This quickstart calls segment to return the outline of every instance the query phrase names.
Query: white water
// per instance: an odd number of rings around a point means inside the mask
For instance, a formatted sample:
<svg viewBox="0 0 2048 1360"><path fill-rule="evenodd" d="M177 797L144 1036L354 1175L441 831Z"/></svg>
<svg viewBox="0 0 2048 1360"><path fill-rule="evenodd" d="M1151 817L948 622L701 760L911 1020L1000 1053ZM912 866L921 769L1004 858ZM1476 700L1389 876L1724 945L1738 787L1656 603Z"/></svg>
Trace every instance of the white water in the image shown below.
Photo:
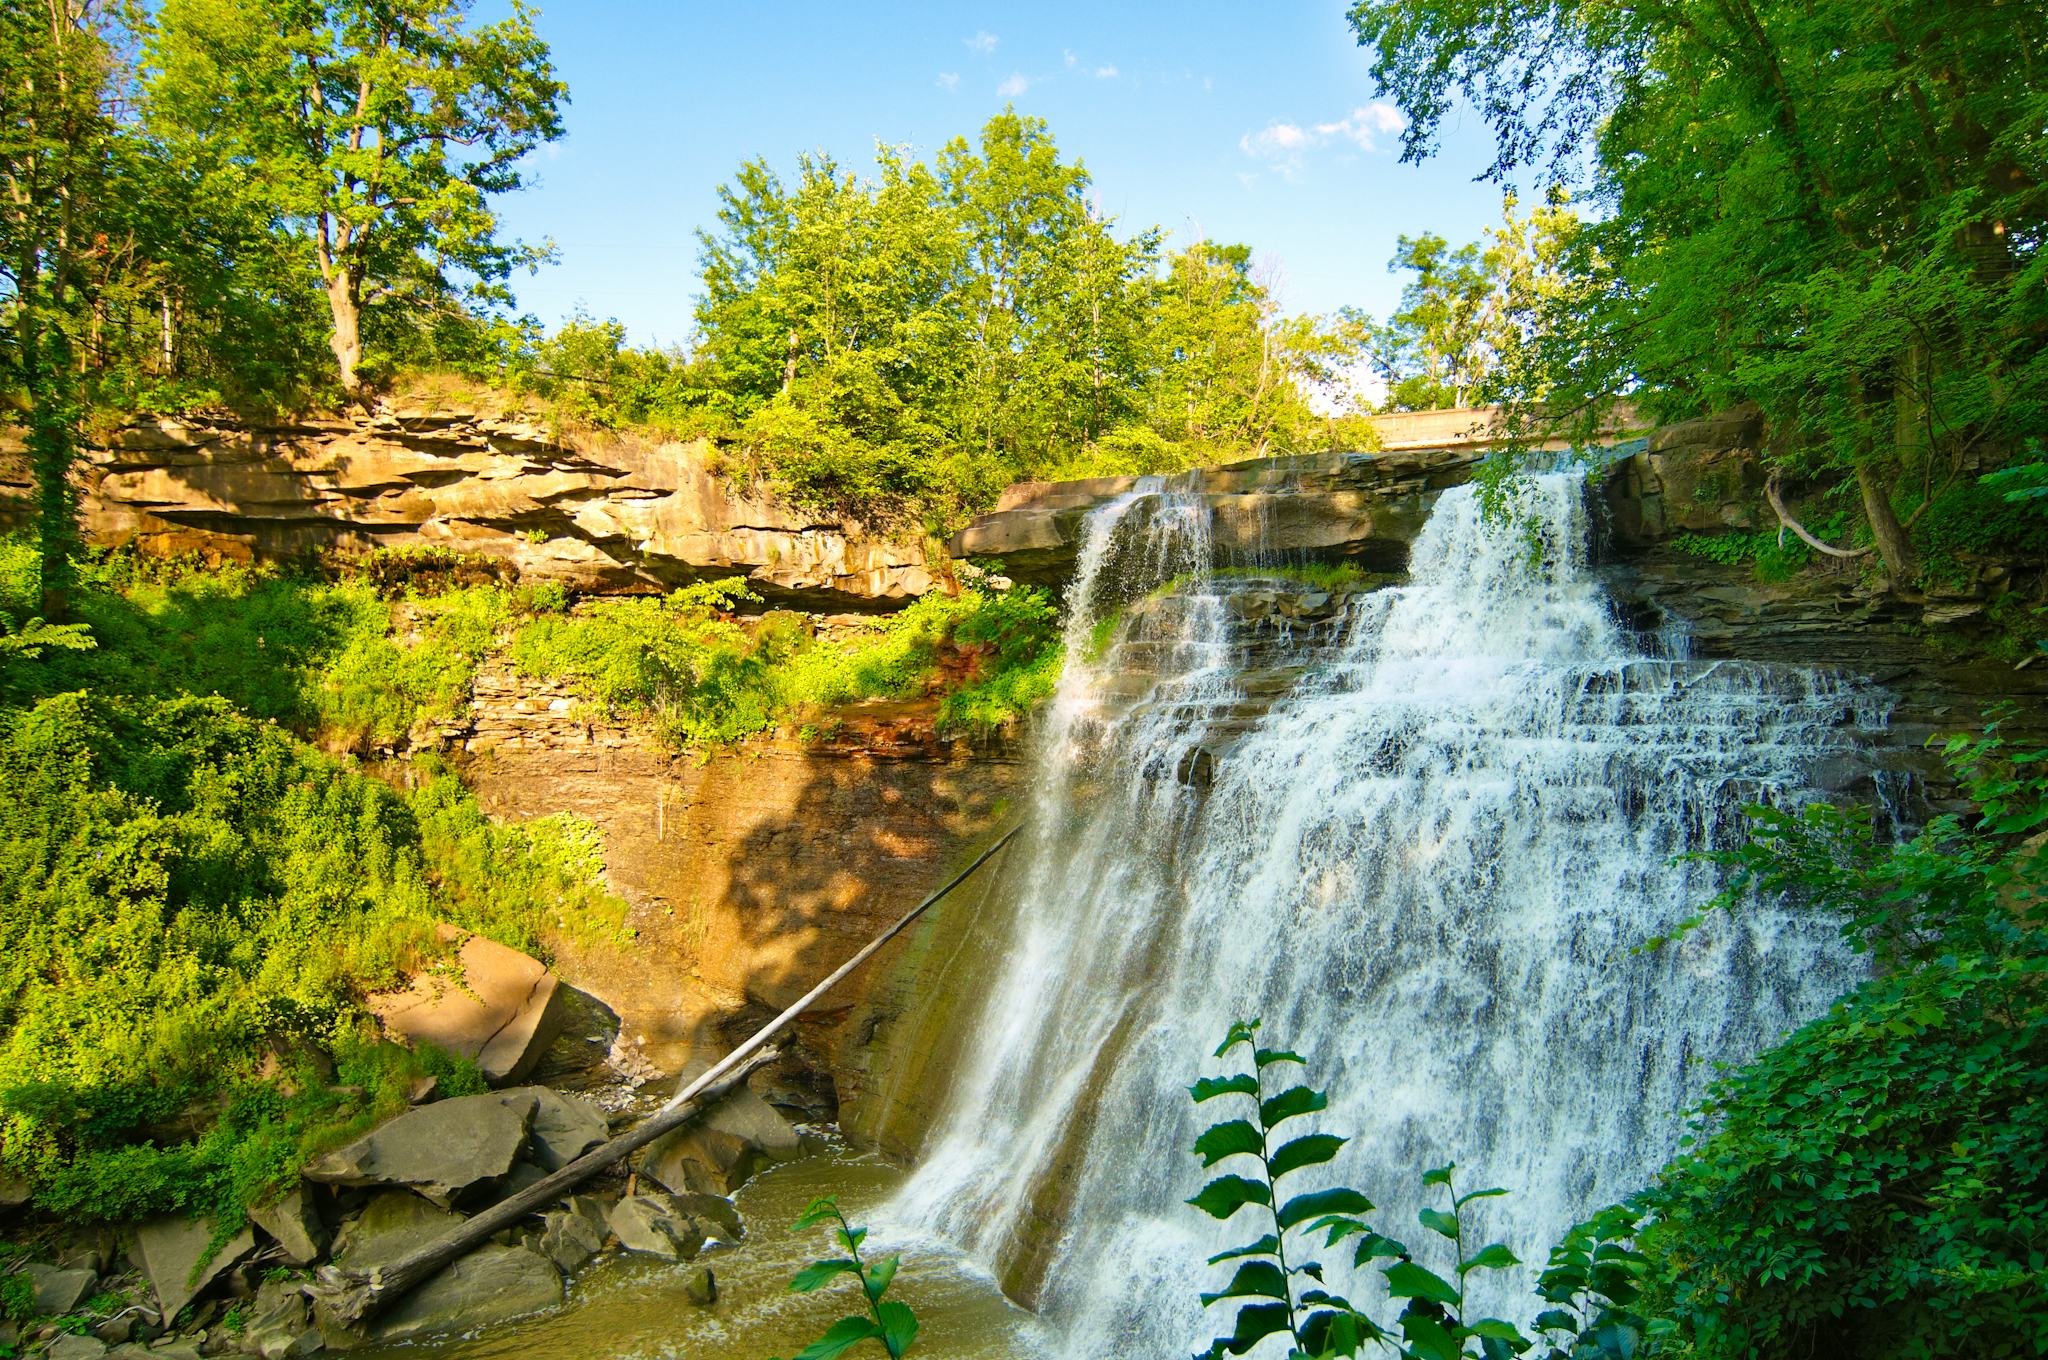
<svg viewBox="0 0 2048 1360"><path fill-rule="evenodd" d="M1303 1052L1333 1100L1319 1127L1355 1136L1329 1172L1378 1201L1377 1225L1442 1270L1415 1218L1420 1171L1455 1158L1467 1185L1506 1185L1514 1194L1479 1205L1481 1240L1504 1239L1532 1269L1493 1277L1480 1311L1526 1320L1536 1309L1527 1287L1550 1245L1583 1214L1636 1188L1672 1153L1714 1061L1741 1057L1822 1008L1853 979L1831 924L1761 912L1718 922L1659 955L1630 952L1712 894L1712 870L1671 857L1731 840L1742 801L1799 795L1814 761L1849 750L1884 718L1878 696L1823 674L1662 656L1620 627L1587 564L1589 533L1580 478L1537 478L1522 506L1542 532L1538 566L1526 535L1485 527L1470 489L1446 492L1412 553L1410 586L1363 595L1333 633L1258 647L1230 605L1242 581L1201 576L1210 553L1200 501L1152 488L1093 513L1070 602L1069 666L1044 738L1031 843L1004 874L1014 922L945 1117L889 1217L997 1262L1045 1205L1071 1197L1040 1299L1064 1360L1161 1359L1199 1349L1228 1316L1204 1317L1194 1294L1217 1283L1203 1258L1260 1230L1217 1226L1181 1203L1204 1179L1188 1148L1200 1126L1185 1090L1232 1019L1262 1015L1267 1042ZM1196 579L1129 618L1104 657L1085 659L1102 607L1188 572ZM1245 702L1278 652L1316 661L1269 706ZM1182 779L1199 748L1215 752L1213 785ZM1331 1284L1372 1297L1337 1269Z"/></svg>

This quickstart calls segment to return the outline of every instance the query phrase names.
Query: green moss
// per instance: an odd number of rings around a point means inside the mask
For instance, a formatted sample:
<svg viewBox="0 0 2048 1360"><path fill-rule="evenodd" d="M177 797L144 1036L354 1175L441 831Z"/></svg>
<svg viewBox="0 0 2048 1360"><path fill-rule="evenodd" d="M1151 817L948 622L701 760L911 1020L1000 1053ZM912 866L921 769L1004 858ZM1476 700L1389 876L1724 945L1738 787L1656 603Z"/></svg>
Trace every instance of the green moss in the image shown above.
<svg viewBox="0 0 2048 1360"><path fill-rule="evenodd" d="M596 601L565 617L535 617L521 626L511 645L515 667L536 679L568 681L612 714L649 719L667 742L679 748L727 745L774 728L800 728L823 709L863 699L911 697L933 691L947 692L940 723L955 730L985 730L1022 714L1048 694L1057 677L1056 611L1043 594L1035 590L936 592L839 642L815 639L800 616L777 611L745 624L727 611L751 600L740 581L694 587L667 597Z"/></svg>

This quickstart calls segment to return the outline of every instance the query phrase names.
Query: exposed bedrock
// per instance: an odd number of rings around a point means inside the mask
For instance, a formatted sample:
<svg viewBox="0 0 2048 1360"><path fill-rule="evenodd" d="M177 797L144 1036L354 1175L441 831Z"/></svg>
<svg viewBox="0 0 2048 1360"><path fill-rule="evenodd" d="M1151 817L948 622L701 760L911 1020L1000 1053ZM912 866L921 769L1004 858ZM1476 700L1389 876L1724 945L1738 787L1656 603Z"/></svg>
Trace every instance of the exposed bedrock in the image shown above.
<svg viewBox="0 0 2048 1360"><path fill-rule="evenodd" d="M345 418L238 424L159 418L122 428L88 452L82 517L90 539L162 550L274 556L429 544L497 558L530 579L555 579L588 590L666 588L739 574L770 601L830 608L887 608L924 593L931 585L921 545L868 532L858 525L806 514L717 475L705 443L664 443L608 434L557 435L530 416L402 406Z"/></svg>

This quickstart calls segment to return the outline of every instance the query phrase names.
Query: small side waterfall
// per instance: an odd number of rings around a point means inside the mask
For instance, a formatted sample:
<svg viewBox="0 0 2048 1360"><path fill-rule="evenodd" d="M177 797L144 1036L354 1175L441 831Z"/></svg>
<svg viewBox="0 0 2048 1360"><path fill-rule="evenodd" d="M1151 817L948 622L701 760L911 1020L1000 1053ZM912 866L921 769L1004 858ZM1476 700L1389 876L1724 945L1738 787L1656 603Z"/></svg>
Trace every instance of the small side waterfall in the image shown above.
<svg viewBox="0 0 2048 1360"><path fill-rule="evenodd" d="M1712 869L1672 857L1732 841L1743 801L1801 795L1815 761L1853 752L1886 718L1882 696L1838 676L1736 663L1693 663L1627 633L1591 571L1583 480L1565 473L1531 481L1514 530L1485 525L1471 488L1444 493L1411 556L1411 584L1364 593L1319 623L1268 610L1276 583L1212 574L1202 502L1157 485L1093 512L1070 597L1068 668L1042 738L1034 827L1003 872L1010 936L989 939L991 985L941 1122L890 1217L998 1264L1025 1258L1063 1360L1167 1357L1200 1348L1224 1318L1204 1318L1194 1295L1214 1282L1202 1259L1238 1236L1181 1204L1204 1179L1188 1150L1199 1124L1185 1090L1231 1019L1262 1015L1268 1039L1302 1051L1333 1101L1320 1126L1355 1138L1330 1171L1378 1200L1381 1228L1421 1249L1419 1172L1448 1160L1512 1196L1487 1202L1481 1229L1536 1265L1570 1222L1641 1184L1672 1151L1714 1061L1741 1057L1825 1006L1855 975L1830 923L1762 912L1716 922L1664 953L1630 951L1713 893ZM1493 1286L1485 1311L1528 1319L1531 1273Z"/></svg>

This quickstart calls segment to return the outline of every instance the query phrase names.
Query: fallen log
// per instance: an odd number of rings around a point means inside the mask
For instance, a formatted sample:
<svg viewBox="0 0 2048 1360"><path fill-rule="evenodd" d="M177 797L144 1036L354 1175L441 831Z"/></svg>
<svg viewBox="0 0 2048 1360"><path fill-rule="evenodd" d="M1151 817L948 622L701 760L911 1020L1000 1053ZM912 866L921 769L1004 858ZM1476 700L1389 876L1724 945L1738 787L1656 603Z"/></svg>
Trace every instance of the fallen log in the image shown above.
<svg viewBox="0 0 2048 1360"><path fill-rule="evenodd" d="M493 1235L564 1196L577 1185L709 1109L755 1071L780 1056L767 1043L879 949L977 871L1021 830L1021 823L1002 835L956 876L926 898L724 1058L680 1089L663 1107L633 1127L530 1186L460 1224L441 1237L367 1273L326 1265L309 1291L330 1318L349 1327L361 1326L456 1258L480 1246Z"/></svg>

